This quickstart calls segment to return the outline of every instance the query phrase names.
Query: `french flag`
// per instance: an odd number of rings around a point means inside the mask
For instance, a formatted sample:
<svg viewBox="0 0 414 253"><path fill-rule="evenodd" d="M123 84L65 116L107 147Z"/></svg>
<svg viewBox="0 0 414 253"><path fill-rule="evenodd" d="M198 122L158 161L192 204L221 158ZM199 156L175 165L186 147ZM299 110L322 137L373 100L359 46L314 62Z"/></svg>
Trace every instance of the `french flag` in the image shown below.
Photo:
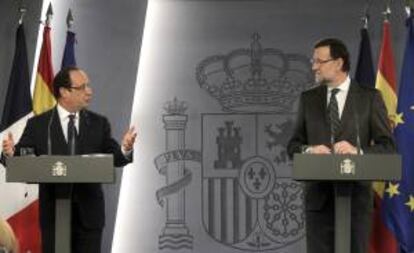
<svg viewBox="0 0 414 253"><path fill-rule="evenodd" d="M0 197L1 201L0 210L0 218L7 220L16 235L19 245L20 252L41 253L38 201L38 185L33 184L15 183L6 183L6 170L0 163ZM0 126L0 140L5 139L11 132L15 142L18 142L28 119L33 116L32 107L32 102L30 90L30 81L24 28L23 23L17 27L15 52L9 82L7 93Z"/></svg>

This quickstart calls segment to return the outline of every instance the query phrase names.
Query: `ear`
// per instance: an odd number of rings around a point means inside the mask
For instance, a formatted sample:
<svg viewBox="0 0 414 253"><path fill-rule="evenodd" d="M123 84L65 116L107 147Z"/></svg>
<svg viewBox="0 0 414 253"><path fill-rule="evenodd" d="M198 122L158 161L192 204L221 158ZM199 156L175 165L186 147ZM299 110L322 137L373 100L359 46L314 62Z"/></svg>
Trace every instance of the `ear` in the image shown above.
<svg viewBox="0 0 414 253"><path fill-rule="evenodd" d="M61 87L59 89L60 96L63 97L67 97L69 92L70 92L68 89Z"/></svg>
<svg viewBox="0 0 414 253"><path fill-rule="evenodd" d="M344 64L344 60L342 58L338 58L337 60L337 64L338 70L342 70Z"/></svg>

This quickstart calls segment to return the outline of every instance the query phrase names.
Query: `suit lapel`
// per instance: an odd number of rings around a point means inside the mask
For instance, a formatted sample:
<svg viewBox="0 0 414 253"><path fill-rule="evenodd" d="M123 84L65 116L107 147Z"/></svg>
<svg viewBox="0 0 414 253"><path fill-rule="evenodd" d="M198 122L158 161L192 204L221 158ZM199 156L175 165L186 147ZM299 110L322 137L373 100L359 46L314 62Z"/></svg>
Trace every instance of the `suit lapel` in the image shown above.
<svg viewBox="0 0 414 253"><path fill-rule="evenodd" d="M325 123L325 127L330 130L329 125L329 119L327 115L327 89L326 85L323 85L319 90L317 100L321 102L317 103L319 106L318 110L317 111L321 113L320 117L324 123Z"/></svg>
<svg viewBox="0 0 414 253"><path fill-rule="evenodd" d="M88 134L87 132L89 128L90 121L86 111L85 110L81 110L79 114L79 130L77 142L77 148L78 154L83 154L84 152L82 148L83 147L85 147L86 143L86 136L88 136Z"/></svg>
<svg viewBox="0 0 414 253"><path fill-rule="evenodd" d="M55 112L56 113L52 113L53 119L51 127L51 132L52 150L52 154L58 154L62 155L63 154L67 154L67 149L68 149L66 140L65 139L62 128L59 115L56 107L54 108Z"/></svg>
<svg viewBox="0 0 414 253"><path fill-rule="evenodd" d="M339 135L342 139L349 135L349 130L351 134L354 130L355 118L355 114L358 107L357 104L360 99L364 99L359 97L358 87L355 83L351 81L351 85L350 85L344 108L341 119L341 127Z"/></svg>

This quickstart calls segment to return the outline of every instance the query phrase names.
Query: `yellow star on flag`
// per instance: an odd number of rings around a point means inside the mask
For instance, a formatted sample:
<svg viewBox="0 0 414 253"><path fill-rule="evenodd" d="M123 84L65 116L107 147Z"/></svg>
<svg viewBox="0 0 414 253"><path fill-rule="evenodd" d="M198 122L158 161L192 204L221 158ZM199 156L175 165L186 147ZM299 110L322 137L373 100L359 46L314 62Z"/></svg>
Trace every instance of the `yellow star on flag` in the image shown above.
<svg viewBox="0 0 414 253"><path fill-rule="evenodd" d="M397 127L399 123L400 124L401 124L405 123L403 119L403 113L399 113L395 114L392 120L394 121L394 127Z"/></svg>
<svg viewBox="0 0 414 253"><path fill-rule="evenodd" d="M387 187L386 192L388 192L390 196L391 199L394 195L399 195L400 193L398 189L399 188L399 184L394 184L390 182L388 185L388 189Z"/></svg>
<svg viewBox="0 0 414 253"><path fill-rule="evenodd" d="M414 198L411 194L409 197L409 201L404 204L410 207L410 211L413 212L414 210Z"/></svg>

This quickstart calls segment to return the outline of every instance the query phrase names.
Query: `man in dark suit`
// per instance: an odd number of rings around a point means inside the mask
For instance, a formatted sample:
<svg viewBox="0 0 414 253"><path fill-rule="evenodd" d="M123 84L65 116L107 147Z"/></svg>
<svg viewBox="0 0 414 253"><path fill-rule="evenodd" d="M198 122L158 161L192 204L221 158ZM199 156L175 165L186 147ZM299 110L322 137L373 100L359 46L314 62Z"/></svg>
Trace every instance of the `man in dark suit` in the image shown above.
<svg viewBox="0 0 414 253"><path fill-rule="evenodd" d="M56 75L53 82L54 94L58 102L56 107L44 113L30 119L18 144L14 145L13 137L9 134L3 141L3 154L7 157L20 154L20 148L32 148L36 155L42 155L47 154L62 155L105 153L114 155L114 166L123 166L132 161L132 151L136 136L134 128L130 128L124 135L121 147L111 136L110 124L106 118L86 109L92 97L92 90L90 86L88 77L84 71L75 67L70 67L62 70ZM68 185L72 200L72 252L100 252L102 233L105 221L103 192L100 184L94 183ZM62 194L62 185L46 184L41 184L39 190L40 212L40 219L42 235L42 247L44 253L54 252L55 200L57 194Z"/></svg>
<svg viewBox="0 0 414 253"><path fill-rule="evenodd" d="M350 63L349 54L344 43L337 39L325 39L318 42L314 47L312 66L318 86L306 91L301 94L296 125L293 135L287 147L290 157L295 153L326 154L336 153L341 154L357 154L360 149L361 154L374 153L390 153L395 152L395 146L385 106L380 94L376 89L364 87L351 80L349 76ZM307 245L308 253L334 253L334 189L332 183L324 182L305 183L305 198ZM368 241L371 224L371 216L373 205L373 194L370 183L360 182L352 184L351 217L351 253L366 253L368 248Z"/></svg>

